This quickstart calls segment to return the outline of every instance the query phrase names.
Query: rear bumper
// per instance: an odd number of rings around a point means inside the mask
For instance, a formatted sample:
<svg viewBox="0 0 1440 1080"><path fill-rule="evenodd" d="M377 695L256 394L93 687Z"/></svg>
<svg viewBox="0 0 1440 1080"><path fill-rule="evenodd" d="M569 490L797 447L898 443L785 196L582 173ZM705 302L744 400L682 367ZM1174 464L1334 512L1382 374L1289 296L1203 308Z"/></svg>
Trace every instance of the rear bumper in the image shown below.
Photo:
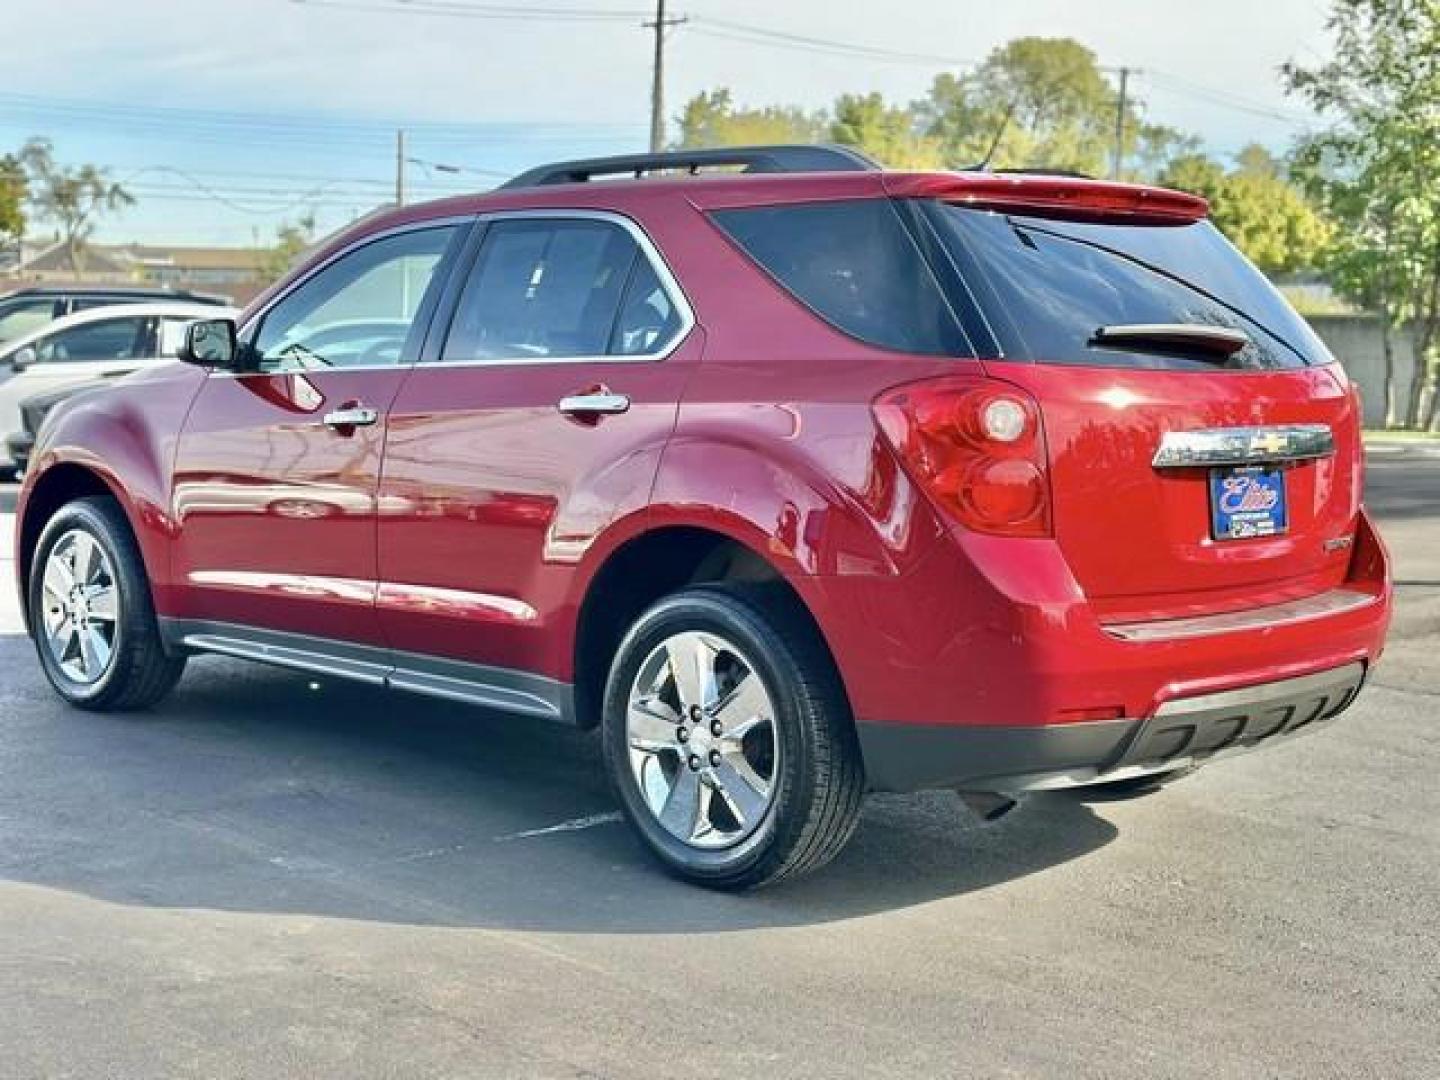
<svg viewBox="0 0 1440 1080"><path fill-rule="evenodd" d="M1358 662L1306 676L1167 701L1152 717L1021 727L860 723L859 732L870 787L875 790L902 791L944 787L1011 792L1065 788L1168 771L1289 739L1315 730L1335 719L1354 701L1365 679L1366 665Z"/></svg>
<svg viewBox="0 0 1440 1080"><path fill-rule="evenodd" d="M1237 613L1146 623L1108 623L1098 616L1052 541L957 535L954 547L934 550L909 574L891 579L834 577L820 580L816 614L837 662L857 720L873 787L900 790L973 783L998 777L1033 788L1033 774L1115 775L1117 770L1143 767L1120 757L1140 730L1169 715L1177 703L1265 687L1342 669L1369 670L1381 654L1392 610L1388 557L1367 516L1360 514L1349 572L1330 592Z"/></svg>

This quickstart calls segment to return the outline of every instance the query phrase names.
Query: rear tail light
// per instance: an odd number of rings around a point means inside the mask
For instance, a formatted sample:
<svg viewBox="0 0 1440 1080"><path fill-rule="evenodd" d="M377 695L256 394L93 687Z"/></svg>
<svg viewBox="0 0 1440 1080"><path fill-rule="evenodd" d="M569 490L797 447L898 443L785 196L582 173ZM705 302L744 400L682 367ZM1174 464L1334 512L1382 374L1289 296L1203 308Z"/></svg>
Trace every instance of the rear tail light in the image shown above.
<svg viewBox="0 0 1440 1080"><path fill-rule="evenodd" d="M1038 405L1026 393L1006 383L988 379L954 377L909 384L884 393L873 405L879 427L913 477L947 514L972 531L1005 536L1042 537L1051 535L1051 497L1045 444Z"/></svg>

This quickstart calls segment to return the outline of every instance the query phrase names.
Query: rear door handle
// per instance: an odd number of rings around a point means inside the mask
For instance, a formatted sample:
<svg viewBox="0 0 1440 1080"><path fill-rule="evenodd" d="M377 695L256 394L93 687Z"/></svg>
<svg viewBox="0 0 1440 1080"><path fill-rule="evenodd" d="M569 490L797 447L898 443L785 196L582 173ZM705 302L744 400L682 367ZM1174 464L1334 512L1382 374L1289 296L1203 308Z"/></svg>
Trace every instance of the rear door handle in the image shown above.
<svg viewBox="0 0 1440 1080"><path fill-rule="evenodd" d="M573 416L591 416L621 414L629 410L632 401L628 396L611 392L602 388L582 394L567 396L561 399L557 406L560 412Z"/></svg>
<svg viewBox="0 0 1440 1080"><path fill-rule="evenodd" d="M377 410L368 406L350 405L330 412L324 415L323 420L324 425L333 429L351 428L374 425L378 421L379 415Z"/></svg>

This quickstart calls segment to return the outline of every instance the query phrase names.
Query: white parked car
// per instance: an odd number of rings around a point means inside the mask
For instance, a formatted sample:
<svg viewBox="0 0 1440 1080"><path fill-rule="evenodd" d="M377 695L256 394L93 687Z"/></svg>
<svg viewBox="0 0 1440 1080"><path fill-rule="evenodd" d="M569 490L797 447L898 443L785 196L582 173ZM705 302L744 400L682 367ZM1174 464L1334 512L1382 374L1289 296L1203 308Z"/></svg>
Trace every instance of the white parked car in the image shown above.
<svg viewBox="0 0 1440 1080"><path fill-rule="evenodd" d="M189 322L203 318L237 318L238 310L214 305L173 301L143 302L89 309L56 320L0 347L0 470L12 470L15 465L4 438L22 428L20 404L26 398L65 386L121 376L142 367L175 359ZM10 368L17 372L11 377L4 377Z"/></svg>

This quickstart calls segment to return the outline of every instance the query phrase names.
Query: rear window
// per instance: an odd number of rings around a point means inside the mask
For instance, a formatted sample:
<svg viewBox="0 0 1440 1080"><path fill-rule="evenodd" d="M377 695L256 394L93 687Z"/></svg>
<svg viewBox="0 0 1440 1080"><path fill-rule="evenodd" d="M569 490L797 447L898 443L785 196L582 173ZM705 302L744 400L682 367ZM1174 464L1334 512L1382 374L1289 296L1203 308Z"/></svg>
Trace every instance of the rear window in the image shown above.
<svg viewBox="0 0 1440 1080"><path fill-rule="evenodd" d="M968 288L969 297L1005 358L1060 363L1215 370L1217 366L1261 370L1294 368L1331 361L1328 350L1264 277L1207 222L1148 226L1087 223L1009 215L935 202L926 204L923 213ZM1092 342L1097 329L1106 325L1156 324L1211 324L1245 331L1252 343L1219 364L1213 354L1100 347Z"/></svg>
<svg viewBox="0 0 1440 1080"><path fill-rule="evenodd" d="M714 221L756 262L797 299L842 332L876 346L910 353L971 356L969 345L946 298L905 224L888 199L866 199L715 211Z"/></svg>

